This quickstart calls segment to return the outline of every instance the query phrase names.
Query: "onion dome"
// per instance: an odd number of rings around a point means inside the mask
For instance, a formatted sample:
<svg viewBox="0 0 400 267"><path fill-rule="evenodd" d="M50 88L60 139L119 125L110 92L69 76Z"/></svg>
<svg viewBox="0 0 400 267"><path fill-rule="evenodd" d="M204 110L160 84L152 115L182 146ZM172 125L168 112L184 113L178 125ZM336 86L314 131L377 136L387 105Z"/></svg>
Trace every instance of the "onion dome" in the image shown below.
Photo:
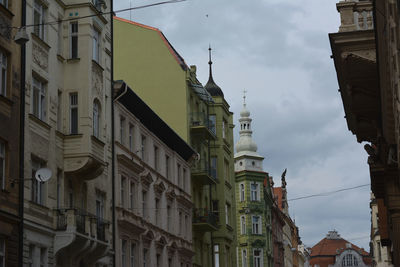
<svg viewBox="0 0 400 267"><path fill-rule="evenodd" d="M221 96L223 97L224 95L221 88L214 82L212 75L212 70L211 51L211 47L209 47L209 63L208 61L209 67L209 79L206 85L205 84L205 89L208 91L211 96Z"/></svg>

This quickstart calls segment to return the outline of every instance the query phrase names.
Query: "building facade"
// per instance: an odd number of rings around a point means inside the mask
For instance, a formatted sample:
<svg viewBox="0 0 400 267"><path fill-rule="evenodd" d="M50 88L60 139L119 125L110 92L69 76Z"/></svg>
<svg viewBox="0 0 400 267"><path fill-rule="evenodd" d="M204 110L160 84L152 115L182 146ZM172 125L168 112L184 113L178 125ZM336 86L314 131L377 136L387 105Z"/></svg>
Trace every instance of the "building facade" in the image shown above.
<svg viewBox="0 0 400 267"><path fill-rule="evenodd" d="M235 234L235 225L229 225L229 211L234 215L234 197L229 187L233 184L227 180L232 178L224 168L224 164L230 168L231 160L229 154L232 150L231 117L227 103L221 97L215 100L196 78L196 66L189 67L161 32L156 28L119 18L114 18L115 70L115 78L124 80L133 86L137 94L185 141L196 151L199 159L191 168L192 199L194 204L192 222L194 251L193 266L226 266L228 260L234 266L236 253L230 242ZM224 133L228 137L220 141ZM222 130L224 119L226 128ZM219 195L224 189L228 190Z"/></svg>
<svg viewBox="0 0 400 267"><path fill-rule="evenodd" d="M243 267L251 266L256 267L266 267L273 266L272 225L272 197L270 189L265 189L268 194L264 194L264 180L269 178L267 173L263 171L263 157L257 153L257 146L252 139L251 117L244 100L243 108L241 112L239 121L240 125L240 137L236 145L235 164L236 195L237 207L237 215L236 220L238 232L237 238L238 248L238 266Z"/></svg>
<svg viewBox="0 0 400 267"><path fill-rule="evenodd" d="M284 254L285 248L284 250L283 235L283 228L285 225L284 217L279 207L278 199L279 199L278 195L281 195L281 190L279 191L280 188L273 188L274 183L271 176L270 182L273 189L273 200L274 198L272 209L272 231L273 253L273 267L284 267Z"/></svg>
<svg viewBox="0 0 400 267"><path fill-rule="evenodd" d="M20 167L20 108L21 76L21 47L13 40L17 30L11 27L19 27L21 24L21 18L22 8L21 1L12 1L2 0L0 3L0 104L0 266L20 266L19 259L23 250L19 246L21 216L20 193L22 188L19 179L21 176L19 165Z"/></svg>
<svg viewBox="0 0 400 267"><path fill-rule="evenodd" d="M381 241L381 245L387 247L393 255L393 262L395 266L400 265L400 217L399 150L400 107L398 99L399 84L399 65L398 48L400 44L399 37L399 14L400 6L398 1L360 1L353 0L349 1L340 1L336 6L341 18L341 24L338 32L329 34L334 62L348 129L356 136L358 142L366 142L365 149L368 155L368 160L371 182L371 188L378 202L382 204L378 207L379 219L379 229Z"/></svg>
<svg viewBox="0 0 400 267"><path fill-rule="evenodd" d="M26 43L25 137L24 182L24 266L104 266L112 263L112 234L110 225L112 221L111 122L111 16L102 14L110 11L112 6L110 1L79 1L75 0L55 1L30 0L26 2L26 22L31 26L26 29L30 40ZM34 178L37 170L43 168L49 168L53 176L46 182L40 182Z"/></svg>
<svg viewBox="0 0 400 267"><path fill-rule="evenodd" d="M382 245L381 235L379 231L379 220L381 217L385 217L385 214L382 214L382 210L379 214L379 206L383 206L383 199L377 200L371 192L371 200L370 204L371 212L371 233L370 252L372 256L372 267L393 267L390 250L387 246Z"/></svg>
<svg viewBox="0 0 400 267"><path fill-rule="evenodd" d="M118 134L115 142L117 174L116 179L116 195L120 197L116 200L117 240L116 245L117 257L116 266L126 267L141 266L172 267L177 266L187 267L192 266L193 247L192 240L192 210L193 204L191 198L190 163L194 161L196 154L194 150L170 128L122 81L117 81L114 86L115 90L115 124Z"/></svg>

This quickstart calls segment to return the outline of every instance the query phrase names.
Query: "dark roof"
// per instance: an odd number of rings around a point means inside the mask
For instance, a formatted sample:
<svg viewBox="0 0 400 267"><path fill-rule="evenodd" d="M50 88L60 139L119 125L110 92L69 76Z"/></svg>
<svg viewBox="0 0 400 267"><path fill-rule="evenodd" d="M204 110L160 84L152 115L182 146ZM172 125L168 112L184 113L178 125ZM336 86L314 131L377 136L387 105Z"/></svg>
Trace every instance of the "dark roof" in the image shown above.
<svg viewBox="0 0 400 267"><path fill-rule="evenodd" d="M184 160L188 161L196 153L183 139L160 118L124 81L119 80L114 82L114 99L118 99L118 101L124 106L134 115L139 119L144 126L154 134L170 148L178 153ZM124 94L125 88L126 85L128 90Z"/></svg>
<svg viewBox="0 0 400 267"><path fill-rule="evenodd" d="M222 90L214 81L212 75L210 75L209 79L206 85L205 84L205 89L209 92L211 96L220 96L224 97L223 91Z"/></svg>

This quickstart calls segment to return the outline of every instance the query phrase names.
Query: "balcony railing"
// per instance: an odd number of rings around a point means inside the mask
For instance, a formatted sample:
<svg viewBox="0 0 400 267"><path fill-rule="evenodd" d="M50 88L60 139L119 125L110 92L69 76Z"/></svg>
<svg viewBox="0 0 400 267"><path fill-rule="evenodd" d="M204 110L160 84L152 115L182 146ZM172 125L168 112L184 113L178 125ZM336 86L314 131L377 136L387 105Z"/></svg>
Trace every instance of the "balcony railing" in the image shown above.
<svg viewBox="0 0 400 267"><path fill-rule="evenodd" d="M203 223L211 225L214 227L217 227L217 223L218 219L217 217L217 213L214 212L207 209L201 208L196 208L198 209L193 209L193 222L194 224L199 223Z"/></svg>
<svg viewBox="0 0 400 267"><path fill-rule="evenodd" d="M66 208L60 208L56 210L57 217L56 228L59 231L65 231L68 227L72 227L74 226L77 232L83 234L92 234L95 229L96 233L97 239L106 242L106 229L108 228L109 222L105 220L82 209L71 207ZM96 227L96 229L93 228Z"/></svg>
<svg viewBox="0 0 400 267"><path fill-rule="evenodd" d="M337 9L340 13L341 19L341 24L338 32L343 32L365 30L369 30L373 29L373 8L372 1L344 0L346 1L340 1L337 5Z"/></svg>
<svg viewBox="0 0 400 267"><path fill-rule="evenodd" d="M212 184L217 182L217 171L215 167L210 166L209 162L207 160L203 159L197 162L196 162L192 168L192 175L196 177L196 182L199 182L204 185L205 184Z"/></svg>
<svg viewBox="0 0 400 267"><path fill-rule="evenodd" d="M210 132L215 136L216 135L216 131L215 122L214 122L211 120L209 118L206 113L200 112L190 113L190 125L192 128L200 128L198 129L204 128L208 130Z"/></svg>

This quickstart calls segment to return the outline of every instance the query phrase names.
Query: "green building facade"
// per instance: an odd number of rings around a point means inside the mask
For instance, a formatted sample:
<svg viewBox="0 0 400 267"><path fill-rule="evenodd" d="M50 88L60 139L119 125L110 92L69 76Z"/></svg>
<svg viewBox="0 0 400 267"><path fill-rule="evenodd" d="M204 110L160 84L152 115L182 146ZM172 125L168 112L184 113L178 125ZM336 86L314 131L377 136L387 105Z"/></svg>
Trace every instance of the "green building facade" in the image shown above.
<svg viewBox="0 0 400 267"><path fill-rule="evenodd" d="M232 114L229 110L229 106L222 96L213 96L197 79L195 66L187 66L184 60L172 46L160 30L155 28L120 18L114 18L114 76L116 80L122 80L131 85L136 94L142 98L170 127L198 153L197 159L193 164L191 171L192 200L194 205L192 221L193 253L192 262L194 266L236 266L235 225L233 221L235 210L234 195L230 192L234 190ZM218 254L213 252L218 244ZM226 193L225 188L229 189Z"/></svg>
<svg viewBox="0 0 400 267"><path fill-rule="evenodd" d="M257 153L257 146L252 139L251 117L244 101L239 121L240 125L240 138L236 145L235 164L236 198L236 203L237 211L236 215L237 231L237 241L238 267L273 267L272 227L271 223L272 197L269 181L268 174L263 171L263 157Z"/></svg>

